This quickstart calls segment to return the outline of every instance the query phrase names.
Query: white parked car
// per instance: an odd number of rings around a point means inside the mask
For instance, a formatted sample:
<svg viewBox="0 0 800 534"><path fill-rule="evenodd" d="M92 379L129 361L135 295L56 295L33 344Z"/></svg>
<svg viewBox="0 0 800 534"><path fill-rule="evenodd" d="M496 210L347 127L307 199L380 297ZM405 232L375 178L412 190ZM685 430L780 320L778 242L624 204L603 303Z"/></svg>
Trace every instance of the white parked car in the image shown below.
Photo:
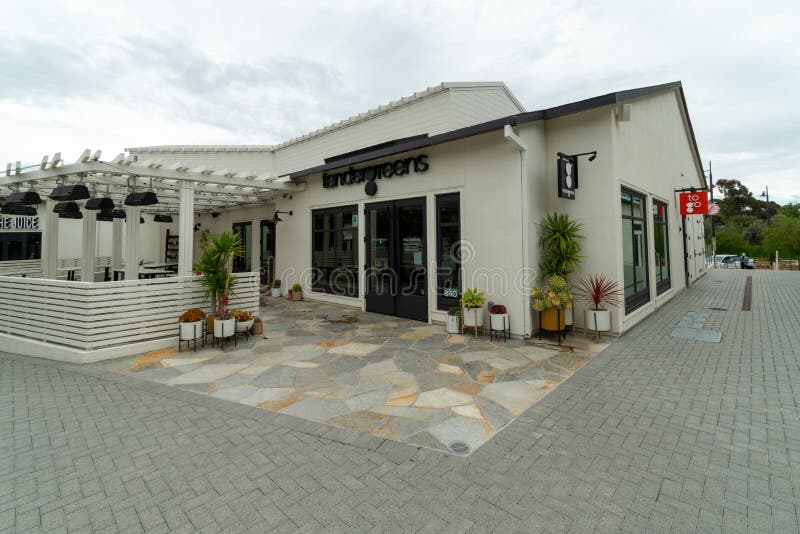
<svg viewBox="0 0 800 534"><path fill-rule="evenodd" d="M716 263L719 268L734 268L755 269L756 265L755 261L748 257L745 265L741 266L741 256L729 254L716 255ZM707 266L710 267L713 265L713 257L709 256L707 259Z"/></svg>

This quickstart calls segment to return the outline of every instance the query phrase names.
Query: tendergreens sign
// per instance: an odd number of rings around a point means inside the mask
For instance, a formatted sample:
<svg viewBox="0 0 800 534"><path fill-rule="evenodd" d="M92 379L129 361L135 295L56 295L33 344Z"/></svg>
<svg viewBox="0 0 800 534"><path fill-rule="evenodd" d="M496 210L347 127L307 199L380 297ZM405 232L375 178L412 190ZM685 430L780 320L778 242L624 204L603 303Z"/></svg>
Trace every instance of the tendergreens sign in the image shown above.
<svg viewBox="0 0 800 534"><path fill-rule="evenodd" d="M20 216L18 217L0 217L0 230L22 230L39 229L39 217L26 217Z"/></svg>
<svg viewBox="0 0 800 534"><path fill-rule="evenodd" d="M429 168L428 155L418 155L418 156L406 158L371 166L360 168L349 167L346 171L328 174L324 172L322 179L324 188L333 188L341 186L369 182L373 182L377 179L388 178L414 173L427 171Z"/></svg>

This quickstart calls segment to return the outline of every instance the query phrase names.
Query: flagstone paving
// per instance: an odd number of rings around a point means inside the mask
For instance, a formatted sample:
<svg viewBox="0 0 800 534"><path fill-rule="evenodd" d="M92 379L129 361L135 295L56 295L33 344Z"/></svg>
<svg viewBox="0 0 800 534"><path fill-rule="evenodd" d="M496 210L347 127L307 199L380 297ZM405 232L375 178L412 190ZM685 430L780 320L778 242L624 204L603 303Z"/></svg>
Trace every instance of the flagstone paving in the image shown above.
<svg viewBox="0 0 800 534"><path fill-rule="evenodd" d="M209 347L194 352L160 351L98 365L138 377L202 393L210 396L394 440L450 452L454 442L469 446L462 454L471 453L592 358L606 344L595 344L592 352L558 346L550 342L514 340L489 342L488 338L446 334L443 327L320 303L264 298L261 313L265 328L263 336L240 339L236 347L229 345L224 351Z"/></svg>

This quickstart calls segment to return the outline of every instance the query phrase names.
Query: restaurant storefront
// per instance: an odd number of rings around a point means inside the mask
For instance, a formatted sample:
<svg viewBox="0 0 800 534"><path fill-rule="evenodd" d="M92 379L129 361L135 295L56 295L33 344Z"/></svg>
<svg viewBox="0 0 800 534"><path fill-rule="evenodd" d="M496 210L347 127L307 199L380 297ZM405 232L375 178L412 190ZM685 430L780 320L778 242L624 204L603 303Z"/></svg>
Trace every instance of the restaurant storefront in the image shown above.
<svg viewBox="0 0 800 534"><path fill-rule="evenodd" d="M235 271L259 271L262 285L278 278L284 289L299 282L305 297L426 322L444 323L449 307L457 306L464 289L475 287L484 292L489 303L502 304L509 310L511 334L530 337L539 326L530 305L530 289L536 282L540 256L536 224L548 213L565 212L583 224L582 265L573 282L588 274L605 274L625 287L625 306L612 311L612 331L624 332L703 273L701 262L684 262L683 254L702 255L696 216L684 224L676 209L675 190L688 187L704 188L704 179L680 82L603 95L563 106L527 112L502 83L443 84L276 146L163 146L128 148L128 157L163 168L212 166L224 169L255 169L239 172L238 187L215 190L215 199L206 201L189 226L170 229L169 235L184 242L189 234L191 253L197 258L204 238L211 232L232 231L242 236L247 253L236 261ZM3 254L35 255L35 238L6 248ZM241 192L241 186L257 175L265 190L253 196ZM570 158L570 182L564 182L564 154ZM690 244L684 237L690 227L694 233ZM576 313L575 324L582 327L582 314ZM226 203L225 193L236 199Z"/></svg>

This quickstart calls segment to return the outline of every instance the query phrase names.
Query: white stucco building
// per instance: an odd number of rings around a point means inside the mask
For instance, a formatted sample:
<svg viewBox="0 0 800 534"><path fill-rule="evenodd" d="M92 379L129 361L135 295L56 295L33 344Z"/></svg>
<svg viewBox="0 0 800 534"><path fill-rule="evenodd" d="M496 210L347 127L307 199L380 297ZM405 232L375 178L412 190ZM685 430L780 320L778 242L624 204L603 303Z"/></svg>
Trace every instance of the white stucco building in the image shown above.
<svg viewBox="0 0 800 534"><path fill-rule="evenodd" d="M529 290L540 259L536 224L546 213L563 211L584 224L583 263L574 280L588 274L604 274L625 286L626 307L613 310L613 331L624 332L702 275L705 269L702 216L681 218L676 207L676 189L706 187L682 85L678 82L611 93L549 109L527 111L502 82L445 83L274 146L150 146L125 149L134 161L165 166L210 167L272 178L298 187L274 190L252 199L252 205L240 208L216 196L198 208L191 237L196 257L203 232L238 231L244 235L248 253L238 266L242 271L263 270L262 283L280 277L284 287L300 282L306 297L429 322L444 322L447 310L466 287L479 287L491 301L508 307L513 335L531 335L538 328L529 304ZM167 234L186 240L176 224L144 224L139 259L162 262L167 254ZM579 182L572 199L558 196L558 154L574 155L596 152L596 158L578 157ZM80 232L61 231L60 257L80 250ZM110 229L99 230L97 255L110 254ZM581 327L583 317L578 312L574 322ZM282 222L272 221L276 210Z"/></svg>

